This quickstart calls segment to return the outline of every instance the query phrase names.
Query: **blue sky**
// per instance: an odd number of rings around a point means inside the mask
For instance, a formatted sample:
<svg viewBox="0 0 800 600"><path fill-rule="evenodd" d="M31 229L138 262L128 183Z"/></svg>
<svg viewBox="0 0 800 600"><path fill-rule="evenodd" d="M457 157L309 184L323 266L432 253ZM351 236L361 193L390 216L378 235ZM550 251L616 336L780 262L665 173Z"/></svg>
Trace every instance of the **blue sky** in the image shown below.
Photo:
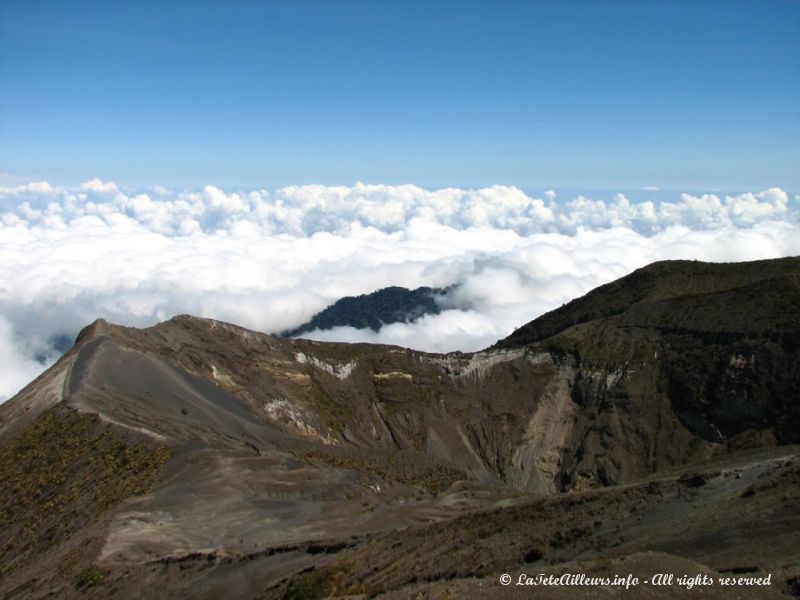
<svg viewBox="0 0 800 600"><path fill-rule="evenodd" d="M739 1L387 2L58 2L5 0L0 7L0 170L7 181L42 179L70 185L96 176L123 185L270 187L298 183L350 184L358 180L390 184L411 182L428 187L506 184L527 188L634 189L649 186L680 190L800 189L800 1Z"/></svg>

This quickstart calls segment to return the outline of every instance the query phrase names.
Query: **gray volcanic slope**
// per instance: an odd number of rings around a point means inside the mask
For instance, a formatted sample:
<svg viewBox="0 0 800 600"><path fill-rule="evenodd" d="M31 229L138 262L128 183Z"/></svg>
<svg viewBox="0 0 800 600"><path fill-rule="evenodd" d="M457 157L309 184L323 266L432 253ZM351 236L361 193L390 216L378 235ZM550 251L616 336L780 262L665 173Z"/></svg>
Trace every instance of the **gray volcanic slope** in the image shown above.
<svg viewBox="0 0 800 600"><path fill-rule="evenodd" d="M499 573L726 573L773 574L770 587L705 588L704 597L765 598L800 592L800 462L798 458L800 374L800 259L726 265L681 262L655 263L536 320L485 352L436 355L396 347L281 340L218 321L180 316L146 330L94 322L58 363L0 408L0 595L10 598L307 598L352 594L398 597L589 597L597 588L543 589L498 585ZM684 593L675 587L603 588L609 596L668 598Z"/></svg>

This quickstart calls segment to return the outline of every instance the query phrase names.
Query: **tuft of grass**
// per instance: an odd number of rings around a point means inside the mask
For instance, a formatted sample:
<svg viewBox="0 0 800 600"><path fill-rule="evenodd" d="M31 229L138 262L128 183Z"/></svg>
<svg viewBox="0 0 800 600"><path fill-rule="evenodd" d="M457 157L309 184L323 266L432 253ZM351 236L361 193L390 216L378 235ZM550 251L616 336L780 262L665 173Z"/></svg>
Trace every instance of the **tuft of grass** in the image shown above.
<svg viewBox="0 0 800 600"><path fill-rule="evenodd" d="M108 575L108 571L99 568L92 565L86 567L77 573L73 578L73 583L76 590L81 591L88 589L103 582Z"/></svg>
<svg viewBox="0 0 800 600"><path fill-rule="evenodd" d="M352 563L344 561L337 562L312 569L290 580L283 598L287 600L314 600L331 597L346 596L363 593L364 589L361 584L349 581L353 568Z"/></svg>

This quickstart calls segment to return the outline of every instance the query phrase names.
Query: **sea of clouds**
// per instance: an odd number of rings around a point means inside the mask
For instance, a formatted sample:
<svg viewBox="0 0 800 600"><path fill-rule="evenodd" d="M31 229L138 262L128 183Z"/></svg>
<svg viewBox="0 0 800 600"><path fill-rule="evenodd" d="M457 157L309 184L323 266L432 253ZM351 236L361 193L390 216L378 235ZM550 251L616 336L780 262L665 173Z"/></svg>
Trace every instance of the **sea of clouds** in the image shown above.
<svg viewBox="0 0 800 600"><path fill-rule="evenodd" d="M632 202L620 193L607 199L559 198L552 191L534 199L515 187L428 190L412 185L295 186L231 193L212 186L190 191L171 191L160 187L134 193L95 178L71 189L38 182L0 189L0 401L11 396L55 360L79 329L99 317L125 325L146 326L182 313L225 320L266 332L279 332L298 325L341 296L367 293L388 285L441 287L455 284L443 312L411 323L386 325L378 332L345 328L311 334L314 339L392 343L430 351L473 350L485 347L542 313L650 262L667 258L738 261L800 254L800 202L779 188L730 196L678 194L670 201Z"/></svg>

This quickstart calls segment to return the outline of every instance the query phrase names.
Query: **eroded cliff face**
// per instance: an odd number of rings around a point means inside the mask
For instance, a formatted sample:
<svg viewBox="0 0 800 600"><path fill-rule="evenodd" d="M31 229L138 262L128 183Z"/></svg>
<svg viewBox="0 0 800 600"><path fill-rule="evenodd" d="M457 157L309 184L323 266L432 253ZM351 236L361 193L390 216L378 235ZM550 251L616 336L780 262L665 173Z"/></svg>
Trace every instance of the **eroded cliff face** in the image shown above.
<svg viewBox="0 0 800 600"><path fill-rule="evenodd" d="M619 326L580 325L545 343L466 354L433 355L395 347L277 339L218 321L181 316L149 329L139 330L97 322L82 333L76 347L55 368L5 408L9 415L36 411L62 400L74 408L163 442L184 443L191 440L212 446L263 453L281 450L301 459L309 453L352 465L375 464L386 470L399 451L419 470L441 468L458 478L505 485L520 491L547 494L632 481L665 468L719 452L760 430L759 443L786 435L793 415L762 389L777 366L788 372L787 353L767 352L752 339L746 349L735 343L713 346L709 356L693 361L698 348L655 329L642 328L622 339ZM675 379L694 368L694 375Z"/></svg>
<svg viewBox="0 0 800 600"><path fill-rule="evenodd" d="M584 365L575 354L530 347L465 354L433 355L394 347L319 343L301 340L279 340L220 322L183 316L144 331L100 324L82 336L76 366L70 377L70 404L82 410L96 412L110 421L163 440L193 440L230 449L254 448L261 453L280 450L302 457L309 453L353 465L389 465L398 451L421 470L435 467L448 470L457 478L506 485L521 491L546 494L629 481L665 467L721 449L720 445L705 441L682 424L671 407L660 363Z"/></svg>

